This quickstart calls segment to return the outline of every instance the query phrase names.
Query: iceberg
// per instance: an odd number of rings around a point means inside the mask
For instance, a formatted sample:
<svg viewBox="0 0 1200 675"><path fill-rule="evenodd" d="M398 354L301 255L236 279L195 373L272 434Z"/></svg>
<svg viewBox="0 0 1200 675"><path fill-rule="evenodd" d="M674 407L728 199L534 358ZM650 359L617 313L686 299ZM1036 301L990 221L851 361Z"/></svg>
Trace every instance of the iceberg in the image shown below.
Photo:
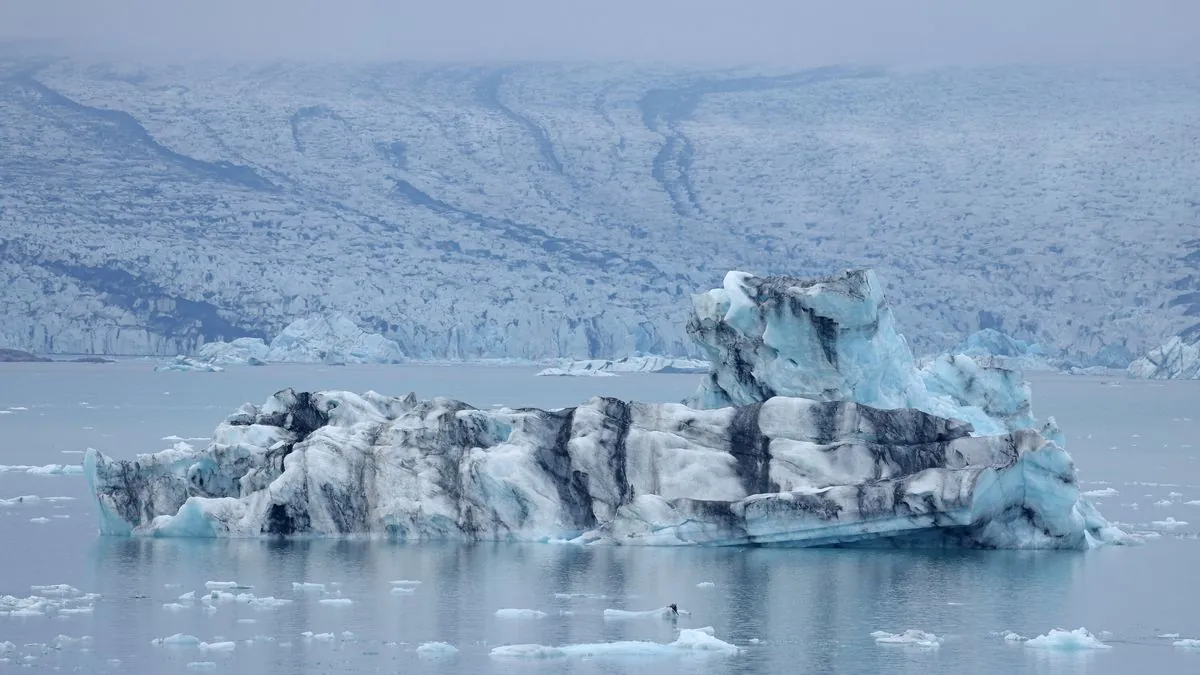
<svg viewBox="0 0 1200 675"><path fill-rule="evenodd" d="M1013 371L981 366L965 355L943 357L918 370L870 271L859 271L814 281L729 273L723 288L697 296L688 330L710 357L709 371L691 404L630 402L601 396L565 409L478 409L458 400L336 391L279 391L260 406L245 404L219 425L205 449L183 445L122 461L88 449L83 465L105 535L210 537L367 535L403 540L517 540L629 545L974 547L1084 549L1126 537L1081 497L1073 463L1054 420L1035 429L1028 385Z"/></svg>
<svg viewBox="0 0 1200 675"><path fill-rule="evenodd" d="M900 333L873 271L856 270L812 281L785 276L759 277L742 272L728 272L722 287L694 297L687 330L706 353L712 365L709 376L688 404L704 408L751 404L776 396L794 396L826 401L848 401L885 409L910 408L968 422L978 434L997 434L1033 426L1029 388L1014 370L981 365L967 355L944 355L919 370L909 346Z"/></svg>
<svg viewBox="0 0 1200 675"><path fill-rule="evenodd" d="M537 373L538 376L607 376L619 373L703 373L708 371L710 363L701 360L655 356L636 356L610 360L579 360L565 362L559 366L545 369Z"/></svg>
<svg viewBox="0 0 1200 675"><path fill-rule="evenodd" d="M1174 336L1164 344L1151 350L1147 354L1131 363L1127 369L1128 375L1135 378L1156 379L1200 379L1200 339L1192 343L1187 342L1179 336Z"/></svg>
<svg viewBox="0 0 1200 675"><path fill-rule="evenodd" d="M1063 361L1049 357L1040 345L1016 339L994 328L986 328L971 334L961 343L951 350L951 354L962 354L970 357L980 364L1018 371L1061 371L1071 367Z"/></svg>
<svg viewBox="0 0 1200 675"><path fill-rule="evenodd" d="M221 372L225 369L219 366L182 355L176 356L172 361L154 367L154 371L201 372Z"/></svg>
<svg viewBox="0 0 1200 675"><path fill-rule="evenodd" d="M259 338L239 338L230 342L214 342L202 345L198 351L198 359L207 363L227 365L263 365L270 362L285 363L363 364L372 363L400 363L405 361L405 354L397 343L380 335L363 331L354 321L343 315L307 317L293 321L268 344Z"/></svg>

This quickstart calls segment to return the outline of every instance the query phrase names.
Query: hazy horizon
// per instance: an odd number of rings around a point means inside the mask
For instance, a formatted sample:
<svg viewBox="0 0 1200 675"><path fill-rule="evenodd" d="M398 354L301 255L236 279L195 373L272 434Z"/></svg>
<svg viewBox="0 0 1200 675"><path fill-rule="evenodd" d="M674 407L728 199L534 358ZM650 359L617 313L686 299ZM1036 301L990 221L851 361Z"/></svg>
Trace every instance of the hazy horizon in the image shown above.
<svg viewBox="0 0 1200 675"><path fill-rule="evenodd" d="M1189 0L1016 0L1003 5L982 6L947 0L850 0L837 4L808 0L747 0L738 3L703 0L610 1L586 6L548 0L512 0L500 4L475 0L446 0L436 3L388 3L381 0L244 0L182 0L173 4L143 0L12 0L0 5L0 42L48 45L49 50L75 56L148 58L164 60L445 61L540 61L807 66L843 63L917 66L1027 64L1190 64L1200 61L1194 26L1200 25L1200 3Z"/></svg>

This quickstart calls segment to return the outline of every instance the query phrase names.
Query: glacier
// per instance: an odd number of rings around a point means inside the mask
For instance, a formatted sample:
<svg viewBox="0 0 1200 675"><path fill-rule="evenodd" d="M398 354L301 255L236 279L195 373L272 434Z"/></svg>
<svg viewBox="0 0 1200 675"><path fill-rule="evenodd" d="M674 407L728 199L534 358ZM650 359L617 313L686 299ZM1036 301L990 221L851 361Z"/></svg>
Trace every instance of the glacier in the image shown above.
<svg viewBox="0 0 1200 675"><path fill-rule="evenodd" d="M697 355L683 328L689 291L718 284L725 269L830 273L852 265L878 268L911 344L920 354L942 353L974 330L995 328L1079 365L1116 344L1141 354L1194 322L1200 303L1194 194L1200 167L1200 93L1187 69L1020 68L778 70L570 64L169 64L5 56L0 100L0 345L45 354L194 354L203 343L246 337L268 340L297 317L342 312L365 329L395 341L411 359L612 358L634 354Z"/></svg>
<svg viewBox="0 0 1200 675"><path fill-rule="evenodd" d="M1185 341L1183 337L1176 335L1158 347L1151 350L1128 366L1127 372L1131 377L1151 379L1200 379L1200 336L1192 343Z"/></svg>
<svg viewBox="0 0 1200 675"><path fill-rule="evenodd" d="M381 335L362 330L355 322L345 315L337 314L329 316L311 316L298 319L290 323L268 344L260 338L238 338L229 342L218 341L202 345L198 351L198 358L209 363L231 365L263 365L267 363L321 363L328 364L401 363L406 360L404 352L396 342Z"/></svg>
<svg viewBox="0 0 1200 675"><path fill-rule="evenodd" d="M1080 495L1073 462L1053 418L1035 430L1027 385L1012 371L981 367L964 355L943 358L919 372L870 270L813 280L729 273L723 288L696 296L687 329L711 356L710 370L692 403L642 403L600 397L566 409L477 409L461 401L338 391L300 392L284 388L261 405L244 405L218 426L207 448L182 443L162 452L119 461L89 448L83 465L105 534L202 537L289 536L377 536L403 540L567 540L582 544L963 547L1083 549L1125 538Z"/></svg>

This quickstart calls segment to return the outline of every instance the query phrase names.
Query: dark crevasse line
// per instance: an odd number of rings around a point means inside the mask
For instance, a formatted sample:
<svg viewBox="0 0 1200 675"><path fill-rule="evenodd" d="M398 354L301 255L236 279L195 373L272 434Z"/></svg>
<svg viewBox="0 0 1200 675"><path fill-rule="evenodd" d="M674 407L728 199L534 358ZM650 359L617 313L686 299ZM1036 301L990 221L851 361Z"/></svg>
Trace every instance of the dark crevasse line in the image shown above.
<svg viewBox="0 0 1200 675"><path fill-rule="evenodd" d="M132 145L140 145L165 160L188 171L219 181L236 184L253 190L268 191L279 191L278 187L250 167L224 161L210 162L196 159L170 149L158 143L139 121L128 113L122 111L91 107L72 100L28 75L20 75L9 80L15 84L33 91L39 95L42 103L60 108L82 116L97 124L102 124L108 127L101 132L108 138L119 136Z"/></svg>
<svg viewBox="0 0 1200 675"><path fill-rule="evenodd" d="M179 353L192 353L202 341L231 340L240 337L268 338L263 331L240 326L221 316L221 308L210 303L188 299L171 293L151 280L111 267L96 267L56 260L46 260L26 253L14 242L0 240L0 259L33 266L73 279L82 287L104 295L106 304L124 309L138 317L145 329L173 340ZM159 312L154 308L168 302L174 309L169 313Z"/></svg>
<svg viewBox="0 0 1200 675"><path fill-rule="evenodd" d="M756 76L718 80L701 80L682 87L663 87L648 90L638 103L645 126L651 131L665 136L663 146L652 161L651 175L665 190L676 213L682 217L693 217L704 213L690 175L696 150L695 145L680 128L682 122L691 117L705 96L807 86L829 80L879 76L880 70L860 70L830 67L777 76Z"/></svg>
<svg viewBox="0 0 1200 675"><path fill-rule="evenodd" d="M545 164L557 174L564 174L563 166L557 155L553 144L545 128L528 117L517 112L503 103L500 96L500 91L505 77L516 68L508 68L489 73L480 81L476 88L477 100L483 105L494 109L522 128L532 137Z"/></svg>

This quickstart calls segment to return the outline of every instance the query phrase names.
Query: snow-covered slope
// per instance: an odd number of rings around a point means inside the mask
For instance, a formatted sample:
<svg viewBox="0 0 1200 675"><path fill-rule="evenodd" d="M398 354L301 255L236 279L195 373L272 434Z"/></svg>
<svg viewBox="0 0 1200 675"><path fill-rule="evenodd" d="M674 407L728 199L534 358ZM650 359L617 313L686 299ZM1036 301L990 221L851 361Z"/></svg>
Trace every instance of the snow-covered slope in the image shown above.
<svg viewBox="0 0 1200 675"><path fill-rule="evenodd" d="M1200 379L1200 339L1190 345L1179 336L1174 336L1164 344L1151 350L1147 354L1131 363L1126 371L1133 377L1153 379Z"/></svg>
<svg viewBox="0 0 1200 675"><path fill-rule="evenodd" d="M285 389L261 406L245 406L217 428L210 447L196 451L186 444L132 461L115 461L89 449L84 468L99 505L103 533L193 537L371 533L406 540L539 540L563 538L631 545L744 544L1086 548L1121 535L1080 498L1070 456L1032 429L991 437L970 437L962 424L913 410L885 411L849 403L777 397L762 404L702 411L675 404L641 404L601 398L558 412L529 409L480 411L458 401L336 392L298 393Z"/></svg>
<svg viewBox="0 0 1200 675"><path fill-rule="evenodd" d="M1112 343L1139 354L1195 322L1200 281L1183 245L1195 239L1200 93L1188 72L997 69L899 73L832 68L794 73L597 66L186 66L0 61L0 345L38 352L193 353L203 341L276 335L297 317L343 312L366 330L394 340L411 358L484 356L535 359L695 354L682 327L689 293L716 285L727 268L823 274L866 265L879 269L907 334L921 353L943 352L970 331L994 327L1078 364Z"/></svg>

